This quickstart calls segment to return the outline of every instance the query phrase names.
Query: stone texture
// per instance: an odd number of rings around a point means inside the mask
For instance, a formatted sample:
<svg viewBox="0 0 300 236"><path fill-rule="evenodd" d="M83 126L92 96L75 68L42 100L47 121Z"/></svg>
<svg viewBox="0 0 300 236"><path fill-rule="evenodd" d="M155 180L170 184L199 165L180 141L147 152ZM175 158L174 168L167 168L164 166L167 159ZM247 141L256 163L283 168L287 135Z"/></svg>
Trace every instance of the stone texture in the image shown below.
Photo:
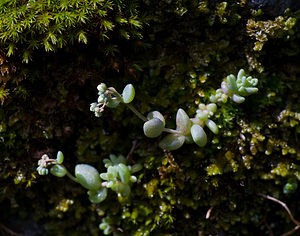
<svg viewBox="0 0 300 236"><path fill-rule="evenodd" d="M249 4L250 7L256 9L262 9L265 15L270 16L276 16L280 15L288 8L289 8L294 11L300 9L300 1L298 0L251 0Z"/></svg>

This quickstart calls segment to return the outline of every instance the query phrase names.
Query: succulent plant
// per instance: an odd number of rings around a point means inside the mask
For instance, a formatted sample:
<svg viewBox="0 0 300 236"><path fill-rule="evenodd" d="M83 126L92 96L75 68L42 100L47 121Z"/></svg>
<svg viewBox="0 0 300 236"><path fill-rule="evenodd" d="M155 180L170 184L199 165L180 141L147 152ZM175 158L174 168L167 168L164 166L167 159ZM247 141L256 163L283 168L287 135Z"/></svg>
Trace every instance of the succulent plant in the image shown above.
<svg viewBox="0 0 300 236"><path fill-rule="evenodd" d="M193 140L198 146L202 147L206 145L207 141L207 136L205 132L201 126L196 124L194 125L193 125L191 129L191 133Z"/></svg>
<svg viewBox="0 0 300 236"><path fill-rule="evenodd" d="M100 189L102 181L101 180L99 176L99 172L93 167L87 164L77 164L75 167L75 174L76 178L81 185L85 188L89 190L93 190L95 191L99 189Z"/></svg>
<svg viewBox="0 0 300 236"><path fill-rule="evenodd" d="M117 156L112 154L110 155L110 159L104 159L105 168L107 168L107 172L99 174L98 170L92 166L87 164L77 164L75 167L75 177L71 175L62 163L64 158L63 154L60 150L57 154L57 159L50 159L45 153L38 162L39 166L37 170L40 175L48 175L48 167L51 166L50 171L51 174L58 177L63 177L66 175L72 180L78 183L82 186L88 190L89 200L93 203L99 203L105 200L107 196L107 188L109 188L116 192L120 198L129 196L131 191L131 187L132 183L136 182L138 178L131 174L139 171L144 167L140 164L136 164L132 166L126 164L126 159L121 155ZM106 180L103 183L101 179Z"/></svg>
<svg viewBox="0 0 300 236"><path fill-rule="evenodd" d="M98 101L90 104L90 111L93 111L96 117L100 117L106 106L110 108L116 108L121 102L127 104L131 102L134 98L135 94L135 90L132 84L127 84L123 90L122 95L119 94L115 89L111 87L107 88L107 87L105 83L101 83L97 86L98 94Z"/></svg>
<svg viewBox="0 0 300 236"><path fill-rule="evenodd" d="M183 145L185 141L185 137L183 135L173 134L168 134L170 135L165 136L163 140L159 143L159 146L163 149L168 150L170 151L175 150L179 148Z"/></svg>
<svg viewBox="0 0 300 236"><path fill-rule="evenodd" d="M145 136L149 137L150 138L155 138L162 134L164 127L164 122L157 118L153 118L144 123L144 124L143 128Z"/></svg>
<svg viewBox="0 0 300 236"><path fill-rule="evenodd" d="M127 104L131 102L134 98L135 94L135 90L132 84L128 84L128 86L127 84L123 90L122 95L122 102L126 103Z"/></svg>
<svg viewBox="0 0 300 236"><path fill-rule="evenodd" d="M101 184L107 188L110 188L118 194L118 196L123 197L128 197L131 191L131 184L137 181L137 178L133 175L132 174L142 169L142 165L138 164L137 164L133 166L126 165L126 159L121 155L118 156L111 154L109 159L104 159L103 161L107 169L107 173L101 173L100 175L101 179L105 180L106 181Z"/></svg>
<svg viewBox="0 0 300 236"><path fill-rule="evenodd" d="M105 200L107 196L107 188L103 187L96 190L89 190L87 193L89 197L90 202L95 203L99 203Z"/></svg>
<svg viewBox="0 0 300 236"><path fill-rule="evenodd" d="M159 144L159 145L162 149L169 150L175 150L179 148L183 145L186 140L185 136L187 136L190 134L190 130L192 122L191 121L189 117L184 110L180 108L177 112L176 117L176 132L168 135L161 140Z"/></svg>
<svg viewBox="0 0 300 236"><path fill-rule="evenodd" d="M57 164L53 166L50 169L50 173L55 176L58 177L64 177L67 173L67 171L65 167L61 165Z"/></svg>
<svg viewBox="0 0 300 236"><path fill-rule="evenodd" d="M211 95L210 98L211 103L207 104L200 103L197 110L194 118L190 118L183 109L179 108L176 115L176 129L174 130L165 127L165 120L163 115L158 111L152 111L145 117L129 103L132 101L135 95L135 90L132 84L126 85L121 95L112 87L107 89L106 85L102 83L97 87L99 92L98 103L91 103L91 111L94 111L96 116L100 116L101 112L103 112L105 106L110 103L115 99L115 103L119 104L121 102L125 104L135 114L144 122L143 129L145 136L151 138L155 138L159 136L164 132L170 133L159 142L159 146L163 149L171 151L180 148L185 143L191 143L195 142L198 146L203 147L207 142L207 136L203 128L206 126L215 134L219 134L219 129L216 123L210 119L218 109L216 103L226 103L229 96L235 103L241 103L245 100L244 96L248 96L259 91L256 87L258 80L250 76L246 76L245 72L242 68L238 73L237 78L233 75L228 75L221 85L221 89L217 89L215 95ZM115 184L110 183L108 186L115 186L111 189L116 190ZM120 184L119 189L127 189Z"/></svg>
<svg viewBox="0 0 300 236"><path fill-rule="evenodd" d="M227 98L230 97L234 102L239 103L243 103L245 100L244 96L245 97L257 92L258 90L255 86L257 85L258 81L258 79L246 75L244 70L240 69L237 76L236 76L232 74L228 75L225 80L221 83L221 89L216 90L216 94L215 95L211 95L210 100L212 102L221 102L225 103L227 102Z"/></svg>

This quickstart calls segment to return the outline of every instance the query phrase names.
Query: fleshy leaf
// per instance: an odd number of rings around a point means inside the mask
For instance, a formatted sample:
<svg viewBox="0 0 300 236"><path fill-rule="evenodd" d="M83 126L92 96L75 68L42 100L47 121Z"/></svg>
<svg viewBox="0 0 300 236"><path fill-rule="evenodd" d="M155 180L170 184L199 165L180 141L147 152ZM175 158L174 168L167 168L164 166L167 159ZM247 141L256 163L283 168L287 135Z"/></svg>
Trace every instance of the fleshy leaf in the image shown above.
<svg viewBox="0 0 300 236"><path fill-rule="evenodd" d="M247 87L249 88L245 88L246 92L249 94L256 93L258 90L258 88L254 87Z"/></svg>
<svg viewBox="0 0 300 236"><path fill-rule="evenodd" d="M138 179L134 176L131 176L130 178L130 182L135 183L137 180Z"/></svg>
<svg viewBox="0 0 300 236"><path fill-rule="evenodd" d="M219 130L217 126L214 121L213 121L209 119L206 121L205 122L206 125L214 134L218 134Z"/></svg>
<svg viewBox="0 0 300 236"><path fill-rule="evenodd" d="M59 165L53 165L50 170L50 173L55 176L58 177L64 177L66 175L67 171L63 166Z"/></svg>
<svg viewBox="0 0 300 236"><path fill-rule="evenodd" d="M200 111L196 113L198 114L196 115L198 119L202 120L203 121L207 120L208 117L208 113L205 109L204 111Z"/></svg>
<svg viewBox="0 0 300 236"><path fill-rule="evenodd" d="M236 80L235 76L231 74L232 75L227 76L227 85L229 88L231 90L235 92L238 91L238 86L237 88Z"/></svg>
<svg viewBox="0 0 300 236"><path fill-rule="evenodd" d="M152 138L158 137L162 133L164 128L164 122L157 118L154 118L150 120L146 122L145 122L143 127L144 133L147 137Z"/></svg>
<svg viewBox="0 0 300 236"><path fill-rule="evenodd" d="M206 145L207 141L207 136L205 132L201 126L197 125L193 125L191 129L191 134L194 141L198 146L202 147Z"/></svg>
<svg viewBox="0 0 300 236"><path fill-rule="evenodd" d="M130 179L130 172L127 166L121 163L121 164L118 165L118 171L120 178L122 182L122 183L126 184L129 183Z"/></svg>
<svg viewBox="0 0 300 236"><path fill-rule="evenodd" d="M120 101L118 98L115 97L113 98L108 99L108 102L106 104L107 107L111 108L115 108L119 105Z"/></svg>
<svg viewBox="0 0 300 236"><path fill-rule="evenodd" d="M160 112L156 111L153 111L149 113L148 112L147 119L150 120L154 118L157 118L161 120L163 123L165 127L165 120L163 116Z"/></svg>
<svg viewBox="0 0 300 236"><path fill-rule="evenodd" d="M131 191L129 185L127 184L125 184L121 182L119 182L115 187L114 189L113 187L113 190L125 197L129 195Z"/></svg>
<svg viewBox="0 0 300 236"><path fill-rule="evenodd" d="M104 180L108 180L108 174L106 173L101 173L100 176L100 178Z"/></svg>
<svg viewBox="0 0 300 236"><path fill-rule="evenodd" d="M245 98L239 95L235 94L232 96L233 101L237 103L243 103L245 100Z"/></svg>
<svg viewBox="0 0 300 236"><path fill-rule="evenodd" d="M108 178L111 179L112 179L116 178L118 174L118 170L117 170L116 166L109 166L107 169Z"/></svg>
<svg viewBox="0 0 300 236"><path fill-rule="evenodd" d="M110 226L106 223L101 223L99 226L100 229L103 230L107 228L108 227Z"/></svg>
<svg viewBox="0 0 300 236"><path fill-rule="evenodd" d="M241 80L244 75L245 77L245 71L242 69L240 69L238 73L237 78L239 80Z"/></svg>
<svg viewBox="0 0 300 236"><path fill-rule="evenodd" d="M182 134L188 134L190 131L191 123L190 119L184 110L180 108L181 109L178 109L176 117L176 129L182 132Z"/></svg>
<svg viewBox="0 0 300 236"><path fill-rule="evenodd" d="M113 165L112 161L111 160L106 158L106 159L103 160L103 162L106 168L108 168L108 167Z"/></svg>
<svg viewBox="0 0 300 236"><path fill-rule="evenodd" d="M217 105L215 103L211 103L206 106L207 107L207 111L208 110L211 112L215 113L217 109Z"/></svg>
<svg viewBox="0 0 300 236"><path fill-rule="evenodd" d="M93 167L89 165L85 164L77 164L75 168L75 175L79 183L84 187L89 190L97 190L101 188L101 184L102 182L100 178L99 172Z"/></svg>
<svg viewBox="0 0 300 236"><path fill-rule="evenodd" d="M135 90L132 84L127 84L129 85L126 85L122 93L123 102L125 103L129 103L134 99L135 95Z"/></svg>
<svg viewBox="0 0 300 236"><path fill-rule="evenodd" d="M62 152L60 151L58 151L56 160L58 164L62 164L64 159L64 156Z"/></svg>
<svg viewBox="0 0 300 236"><path fill-rule="evenodd" d="M113 154L110 154L109 157L114 165L119 164L119 160L117 156Z"/></svg>
<svg viewBox="0 0 300 236"><path fill-rule="evenodd" d="M96 191L88 191L89 199L92 203L99 203L105 200L107 196L107 190L106 188L102 188Z"/></svg>
<svg viewBox="0 0 300 236"><path fill-rule="evenodd" d="M133 173L140 171L143 167L141 164L136 164L132 166L131 165L131 169L130 172Z"/></svg>
<svg viewBox="0 0 300 236"><path fill-rule="evenodd" d="M159 145L162 149L169 150L175 150L181 147L183 144L185 140L185 137L177 134L169 134L160 141Z"/></svg>

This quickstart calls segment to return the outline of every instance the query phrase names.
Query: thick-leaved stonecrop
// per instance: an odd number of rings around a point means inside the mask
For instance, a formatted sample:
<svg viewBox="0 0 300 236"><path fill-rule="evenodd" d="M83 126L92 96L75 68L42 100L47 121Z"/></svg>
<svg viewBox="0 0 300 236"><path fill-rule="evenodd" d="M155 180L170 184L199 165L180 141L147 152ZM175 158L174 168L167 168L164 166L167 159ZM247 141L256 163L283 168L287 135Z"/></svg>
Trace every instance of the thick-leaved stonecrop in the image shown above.
<svg viewBox="0 0 300 236"><path fill-rule="evenodd" d="M230 75L221 83L221 88L216 90L214 94L210 96L210 104L200 103L194 117L190 118L184 110L179 108L176 115L176 129L167 128L164 116L158 111L151 111L146 117L137 110L131 103L135 96L135 90L132 84L126 85L121 95L114 87L108 87L103 82L97 86L98 92L98 100L90 105L90 110L94 113L96 117L101 117L102 113L106 107L115 108L123 103L144 122L143 127L144 134L149 138L154 138L158 137L164 132L170 133L159 142L159 145L162 149L170 151L178 149L185 143L194 143L203 148L207 142L207 136L204 128L207 127L213 134L219 134L219 127L212 119L217 110L217 106L227 102L228 98L232 99L235 103L241 103L245 101L245 97L257 92L259 90L255 87L259 80L246 75L242 68L238 73L237 77ZM136 164L132 166L126 164L126 159L121 155L118 156L111 154L108 159L102 160L107 171L100 174L97 169L90 165L86 164L77 164L75 167L75 177L70 173L63 164L64 155L59 151L56 159L50 159L45 153L38 162L38 166L37 170L40 175L48 175L48 166L52 175L59 177L63 177L66 175L72 180L78 183L88 190L87 192L90 202L95 203L103 202L107 197L108 188L117 193L118 198L121 203L126 201L130 195L132 184L137 181L137 177L133 175L144 167L140 164ZM112 233L113 231L109 218L103 218L102 222L99 226L105 235ZM292 190L291 184L285 187L287 192Z"/></svg>
<svg viewBox="0 0 300 236"><path fill-rule="evenodd" d="M191 119L183 109L179 108L176 115L176 129L166 128L164 116L158 111L152 111L146 117L139 112L129 103L134 99L135 91L133 85L129 84L123 90L122 94L118 93L113 87L108 87L102 82L98 87L98 102L92 103L89 109L94 112L96 117L100 117L105 107L115 108L122 103L126 105L130 109L141 119L144 121L143 130L146 137L155 138L159 136L164 132L170 133L160 141L159 145L162 149L170 151L178 149L185 143L195 143L201 147L205 146L207 142L207 136L204 130L205 126L215 134L218 134L219 129L215 122L211 119L217 110L217 104L227 103L228 98L232 99L235 103L241 103L245 101L245 97L257 92L258 88L254 87L258 84L258 79L246 75L244 70L240 69L237 76L232 75L228 75L225 80L221 84L221 88L216 90L214 94L210 96L211 104L206 104L200 103L196 112L196 116Z"/></svg>
<svg viewBox="0 0 300 236"><path fill-rule="evenodd" d="M227 76L225 80L221 83L221 88L216 90L216 94L211 96L210 99L211 102L221 102L226 103L229 96L234 102L239 103L243 103L245 100L244 96L245 97L257 92L259 90L255 87L257 84L259 79L253 78L250 76L247 77L244 70L242 68L238 73L237 77L231 74Z"/></svg>
<svg viewBox="0 0 300 236"><path fill-rule="evenodd" d="M45 153L38 162L38 166L37 170L40 175L48 175L48 167L51 166L50 171L51 174L58 177L63 177L66 175L72 180L78 183L88 190L89 200L93 203L99 203L105 200L107 196L107 189L109 188L116 192L120 201L129 196L131 191L131 187L132 183L136 182L137 178L132 174L137 172L142 169L142 164L136 164L132 166L126 164L126 160L123 155L116 156L112 154L110 155L110 159L104 159L103 161L108 171L100 174L99 174L98 170L92 166L87 164L77 164L75 167L75 177L70 173L62 163L64 158L63 153L59 151L56 159L50 159ZM106 182L102 182L103 179Z"/></svg>

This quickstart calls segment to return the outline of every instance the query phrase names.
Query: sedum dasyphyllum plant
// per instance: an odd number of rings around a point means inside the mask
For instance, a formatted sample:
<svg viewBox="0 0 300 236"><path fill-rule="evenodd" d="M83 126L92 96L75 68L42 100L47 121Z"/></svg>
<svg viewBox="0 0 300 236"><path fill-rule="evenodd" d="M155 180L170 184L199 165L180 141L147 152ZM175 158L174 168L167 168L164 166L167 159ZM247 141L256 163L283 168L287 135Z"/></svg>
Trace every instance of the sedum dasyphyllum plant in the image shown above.
<svg viewBox="0 0 300 236"><path fill-rule="evenodd" d="M207 135L203 128L207 127L213 134L218 134L219 128L212 119L213 115L217 110L217 106L227 102L228 98L232 99L235 103L241 103L245 101L245 96L248 96L258 91L256 87L258 80L249 76L247 77L243 69L241 69L236 77L233 75L228 75L221 85L221 89L217 89L214 95L211 95L210 99L211 103L207 104L200 103L194 117L190 118L184 110L179 108L176 115L176 129L167 128L164 116L158 111L152 111L146 117L142 114L130 104L133 100L135 95L135 90L132 84L126 85L121 95L114 87L107 87L103 82L97 86L99 96L98 101L90 105L90 110L93 111L96 117L101 117L105 107L114 108L123 103L144 122L143 129L145 136L151 138L155 138L159 136L164 132L170 133L160 141L159 145L162 149L170 151L178 149L185 143L194 143L203 148L207 142ZM136 182L137 178L133 174L141 170L143 165L137 164L131 166L126 164L126 160L123 155L116 156L111 154L109 158L103 160L106 170L106 172L100 174L97 169L90 165L86 164L77 164L75 167L75 177L62 165L64 157L61 151L58 151L56 159L50 159L46 154L42 156L38 163L37 171L41 175L48 175L48 167L50 167L50 173L58 177L63 177L66 175L72 180L78 183L88 190L89 200L93 203L100 203L106 199L108 188L116 192L121 203L130 196L132 183ZM102 222L99 226L105 235L112 233L111 218L102 218ZM287 186L285 191L290 191L291 186Z"/></svg>
<svg viewBox="0 0 300 236"><path fill-rule="evenodd" d="M225 80L221 83L221 89L216 89L216 94L211 96L210 99L211 102L221 102L226 103L229 96L234 102L239 103L243 103L245 100L244 96L245 97L257 92L259 90L255 87L257 84L259 79L253 78L250 76L247 77L244 70L242 68L238 73L237 77L233 75L232 74L227 76Z"/></svg>
<svg viewBox="0 0 300 236"><path fill-rule="evenodd" d="M176 129L166 128L164 116L158 111L152 111L145 117L130 104L134 98L135 92L133 85L129 84L123 90L122 94L118 93L113 87L108 87L102 82L98 87L98 102L92 103L89 109L94 112L96 117L100 117L105 107L115 108L122 103L126 105L130 109L144 122L143 128L145 136L151 138L155 138L159 136L164 132L170 133L160 141L159 145L162 149L171 151L180 148L185 143L195 143L201 147L205 146L207 142L207 136L204 130L205 126L215 134L218 134L219 129L215 122L210 119L217 110L217 104L226 103L229 98L237 103L241 103L245 101L245 97L257 92L259 90L255 87L259 80L246 75L244 70L240 69L237 76L232 75L228 75L225 80L221 84L221 88L216 90L215 94L210 97L211 104L206 104L200 103L196 112L196 116L191 119L183 109L179 108L176 115Z"/></svg>
<svg viewBox="0 0 300 236"><path fill-rule="evenodd" d="M65 167L62 163L64 158L62 151L58 151L56 159L50 159L48 155L44 154L39 161L37 170L40 175L48 175L48 167L51 166L50 171L51 174L58 177L63 177L66 175L72 180L78 183L88 190L89 200L93 203L99 203L105 200L107 196L107 189L109 188L118 194L118 197L120 201L129 196L131 191L131 187L132 183L136 182L137 178L132 174L141 170L143 165L139 164L136 164L132 166L126 164L126 160L123 155L116 156L112 154L110 155L110 159L104 159L105 168L107 168L107 172L99 174L98 170L92 166L87 164L77 164L75 167L75 176L72 175Z"/></svg>

